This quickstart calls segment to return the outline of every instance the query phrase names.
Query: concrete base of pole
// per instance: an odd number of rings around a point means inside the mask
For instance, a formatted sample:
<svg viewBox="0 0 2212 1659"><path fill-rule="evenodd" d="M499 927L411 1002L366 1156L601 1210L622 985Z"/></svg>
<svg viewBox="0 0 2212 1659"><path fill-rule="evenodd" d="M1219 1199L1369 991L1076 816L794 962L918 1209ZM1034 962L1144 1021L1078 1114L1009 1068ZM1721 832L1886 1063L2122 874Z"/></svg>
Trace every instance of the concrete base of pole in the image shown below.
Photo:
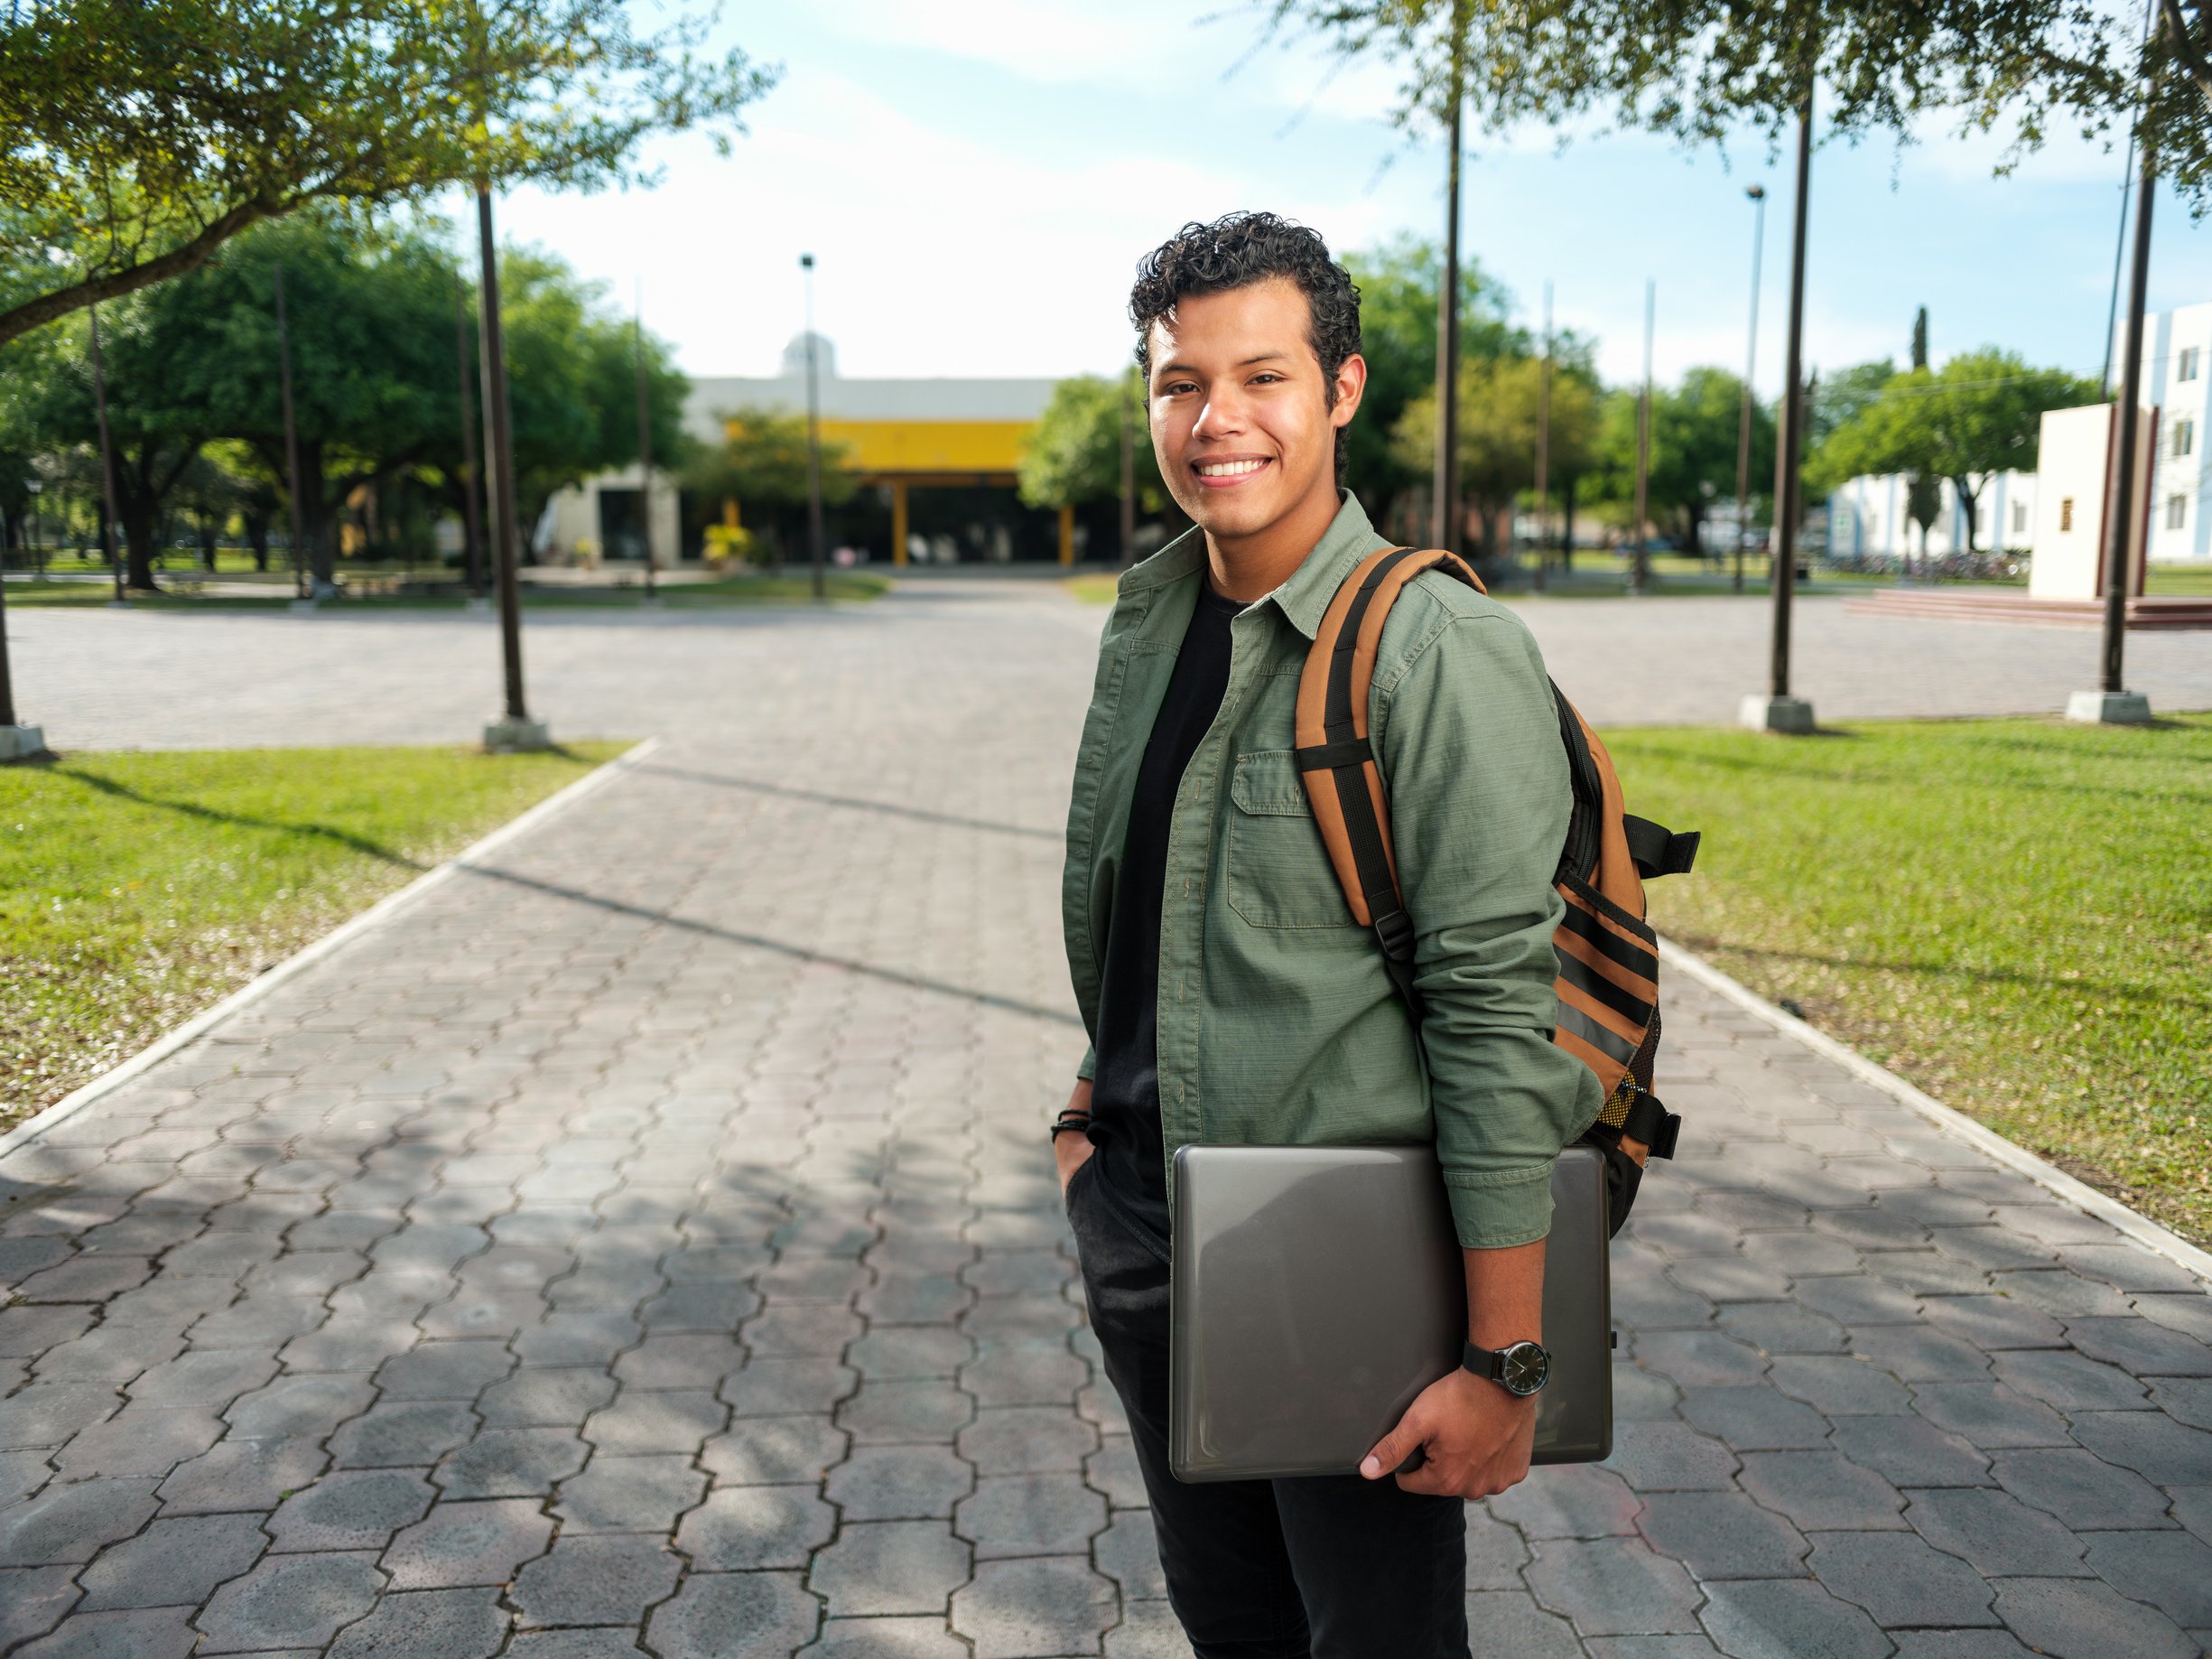
<svg viewBox="0 0 2212 1659"><path fill-rule="evenodd" d="M1739 723L1752 730L1791 734L1806 734L1816 730L1813 708L1809 702L1798 697L1778 697L1756 694L1745 695L1739 705Z"/></svg>
<svg viewBox="0 0 2212 1659"><path fill-rule="evenodd" d="M525 752L547 750L553 746L547 724L542 719L502 717L486 724L483 733L483 745L488 751L501 753Z"/></svg>
<svg viewBox="0 0 2212 1659"><path fill-rule="evenodd" d="M107 601L105 608L116 610L135 608L130 601L126 599L121 600L111 600Z"/></svg>
<svg viewBox="0 0 2212 1659"><path fill-rule="evenodd" d="M2145 694L2131 691L2117 692L2087 691L2070 694L2065 717L2071 722L2130 725L2152 723L2152 714Z"/></svg>
<svg viewBox="0 0 2212 1659"><path fill-rule="evenodd" d="M465 599L465 612L470 614L488 615L493 613L494 608L493 601L488 596L471 595Z"/></svg>
<svg viewBox="0 0 2212 1659"><path fill-rule="evenodd" d="M288 612L293 615L310 616L319 614L320 602L312 598L295 598L288 602Z"/></svg>
<svg viewBox="0 0 2212 1659"><path fill-rule="evenodd" d="M46 749L42 728L29 725L0 725L0 763L26 760L46 754Z"/></svg>

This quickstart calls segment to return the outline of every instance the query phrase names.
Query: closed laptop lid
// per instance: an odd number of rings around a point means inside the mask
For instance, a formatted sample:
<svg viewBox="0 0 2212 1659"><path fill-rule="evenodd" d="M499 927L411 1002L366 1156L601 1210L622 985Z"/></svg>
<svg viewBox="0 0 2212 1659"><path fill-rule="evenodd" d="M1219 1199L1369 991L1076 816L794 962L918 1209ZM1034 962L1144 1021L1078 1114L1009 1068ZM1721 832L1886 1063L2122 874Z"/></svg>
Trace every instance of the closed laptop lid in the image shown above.
<svg viewBox="0 0 2212 1659"><path fill-rule="evenodd" d="M1351 1473L1425 1387L1459 1365L1465 1329L1464 1270L1432 1147L1184 1147L1176 1154L1171 1360L1170 1465L1185 1481ZM1547 1251L1543 1337L1554 1357L1549 1383L1538 1397L1536 1461L1589 1461L1608 1455L1613 1421L1604 1173L1600 1153L1569 1147L1554 1168L1554 1222Z"/></svg>

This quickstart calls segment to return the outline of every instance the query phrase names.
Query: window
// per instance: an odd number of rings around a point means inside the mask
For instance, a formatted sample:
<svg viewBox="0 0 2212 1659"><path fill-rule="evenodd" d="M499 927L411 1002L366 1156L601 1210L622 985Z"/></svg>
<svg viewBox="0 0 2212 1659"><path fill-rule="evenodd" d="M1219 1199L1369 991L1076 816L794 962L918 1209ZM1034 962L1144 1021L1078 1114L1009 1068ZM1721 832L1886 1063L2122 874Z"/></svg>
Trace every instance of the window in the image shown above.
<svg viewBox="0 0 2212 1659"><path fill-rule="evenodd" d="M2070 533L2073 528L2074 507L2074 498L2062 498L2060 504L2059 529L2062 533Z"/></svg>
<svg viewBox="0 0 2212 1659"><path fill-rule="evenodd" d="M2012 533L2017 534L2027 532L2029 526L2028 521L2029 517L2027 503L2016 501L2012 504L2011 527Z"/></svg>
<svg viewBox="0 0 2212 1659"><path fill-rule="evenodd" d="M2165 527L2169 529L2179 529L2185 527L2188 497L2180 492L2170 495L2166 506Z"/></svg>
<svg viewBox="0 0 2212 1659"><path fill-rule="evenodd" d="M2176 377L2178 381L2193 381L2198 377L2200 352L2198 348L2188 348L2180 350L2177 357Z"/></svg>
<svg viewBox="0 0 2212 1659"><path fill-rule="evenodd" d="M2185 418L2175 421L2173 431L2171 453L2176 457L2187 457L2193 453L2194 435L2194 421Z"/></svg>

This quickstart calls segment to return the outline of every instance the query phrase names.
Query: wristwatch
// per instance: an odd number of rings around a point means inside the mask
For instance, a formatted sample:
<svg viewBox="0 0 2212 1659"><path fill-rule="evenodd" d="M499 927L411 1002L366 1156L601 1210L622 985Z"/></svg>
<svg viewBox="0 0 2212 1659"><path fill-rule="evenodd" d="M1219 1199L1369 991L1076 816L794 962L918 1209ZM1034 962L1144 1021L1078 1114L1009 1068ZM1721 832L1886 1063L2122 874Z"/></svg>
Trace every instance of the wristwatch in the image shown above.
<svg viewBox="0 0 2212 1659"><path fill-rule="evenodd" d="M1463 1367L1471 1373L1494 1382L1517 1398L1532 1397L1543 1389L1548 1378L1550 1357L1547 1350L1536 1342L1524 1340L1494 1351L1468 1343L1464 1348Z"/></svg>

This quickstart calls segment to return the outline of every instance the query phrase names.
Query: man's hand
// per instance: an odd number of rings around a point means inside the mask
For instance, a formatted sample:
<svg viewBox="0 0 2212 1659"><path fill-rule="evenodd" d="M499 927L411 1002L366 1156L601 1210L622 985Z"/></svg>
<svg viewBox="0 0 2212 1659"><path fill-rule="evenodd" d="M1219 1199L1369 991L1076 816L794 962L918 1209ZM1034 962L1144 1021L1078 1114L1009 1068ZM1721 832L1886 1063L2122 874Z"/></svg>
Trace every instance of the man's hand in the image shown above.
<svg viewBox="0 0 2212 1659"><path fill-rule="evenodd" d="M1382 1478L1399 1468L1417 1448L1425 1449L1426 1460L1419 1468L1397 1477L1398 1487L1408 1492L1478 1498L1502 1493L1523 1479L1529 1470L1536 1415L1536 1399L1517 1399L1493 1382L1459 1368L1423 1390L1394 1430L1376 1445L1361 1465L1361 1475L1371 1480Z"/></svg>
<svg viewBox="0 0 2212 1659"><path fill-rule="evenodd" d="M1054 1136L1054 1151L1061 1189L1064 1197L1068 1185L1077 1169L1094 1153L1095 1148L1085 1135L1071 1131ZM1064 1111L1089 1114L1093 1085L1087 1079L1078 1079Z"/></svg>
<svg viewBox="0 0 2212 1659"><path fill-rule="evenodd" d="M1398 1425L1364 1459L1360 1472L1371 1481L1393 1474L1417 1448L1426 1450L1423 1467L1397 1477L1405 1491L1475 1498L1501 1493L1526 1477L1530 1466L1537 1398L1516 1398L1493 1381L1455 1369L1421 1392ZM1540 1341L1545 1243L1540 1240L1517 1246L1463 1250L1468 1309L1467 1338L1478 1347L1498 1349L1521 1340Z"/></svg>

